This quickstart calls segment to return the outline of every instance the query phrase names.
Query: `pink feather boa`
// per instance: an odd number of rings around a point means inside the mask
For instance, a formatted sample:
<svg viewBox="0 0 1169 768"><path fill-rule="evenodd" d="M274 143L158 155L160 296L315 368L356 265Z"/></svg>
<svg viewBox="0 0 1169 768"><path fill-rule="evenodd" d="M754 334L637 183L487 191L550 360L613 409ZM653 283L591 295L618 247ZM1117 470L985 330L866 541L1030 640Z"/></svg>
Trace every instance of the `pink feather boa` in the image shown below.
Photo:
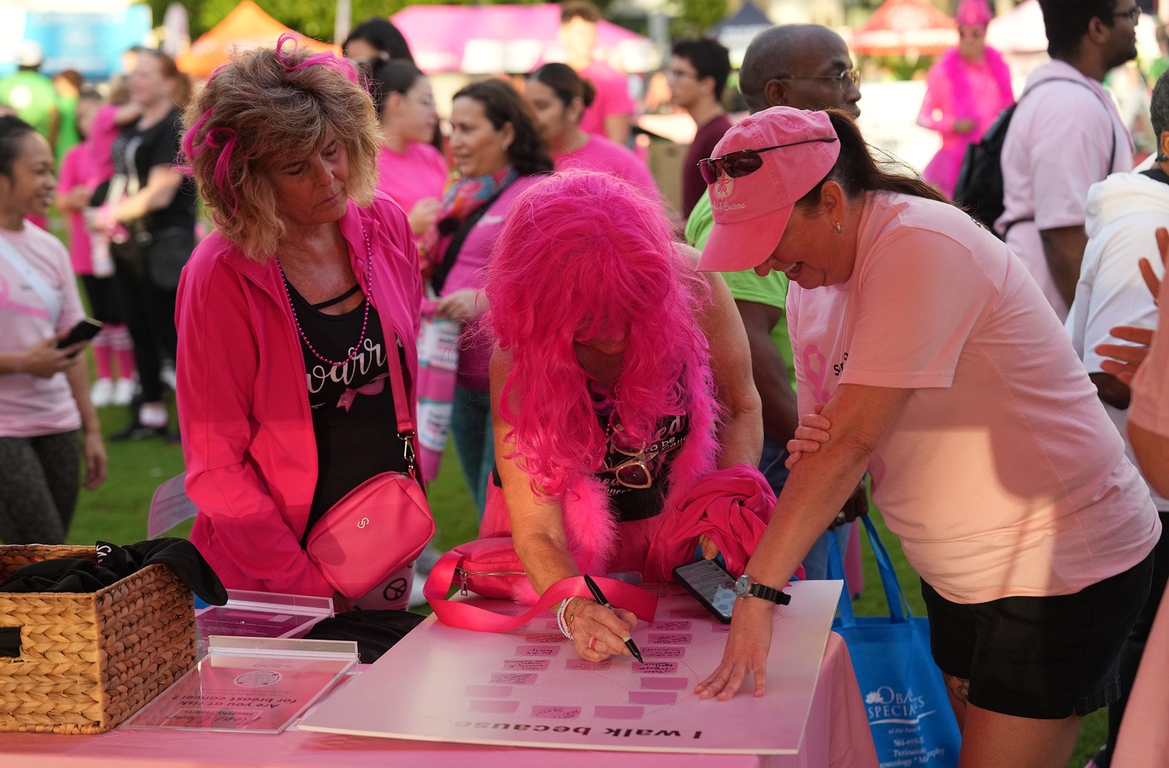
<svg viewBox="0 0 1169 768"><path fill-rule="evenodd" d="M973 89L956 47L944 54L940 63L950 82L955 116L959 119L966 118L977 122L980 117L974 97ZM1013 93L1010 70L1000 53L991 47L985 46L985 59L1001 94L1005 96Z"/></svg>

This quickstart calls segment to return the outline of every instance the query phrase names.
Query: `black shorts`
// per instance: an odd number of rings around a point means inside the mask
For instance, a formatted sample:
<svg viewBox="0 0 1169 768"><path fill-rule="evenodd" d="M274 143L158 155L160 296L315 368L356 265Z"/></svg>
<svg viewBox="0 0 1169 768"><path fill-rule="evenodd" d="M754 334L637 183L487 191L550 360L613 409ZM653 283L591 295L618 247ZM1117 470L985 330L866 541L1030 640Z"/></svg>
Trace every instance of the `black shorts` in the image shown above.
<svg viewBox="0 0 1169 768"><path fill-rule="evenodd" d="M1075 714L1082 716L1113 703L1120 695L1118 664L1120 652L1147 598L1154 559L1151 552L1140 564L1071 595L1044 597L1010 597L979 604L958 604L945 599L923 580L921 590L929 614L932 656L944 674L969 681L968 700L972 705L1001 714L1038 719L1062 719Z"/></svg>
<svg viewBox="0 0 1169 768"><path fill-rule="evenodd" d="M119 290L113 277L96 277L92 275L82 275L81 277L90 305L90 316L103 323L112 324L124 323Z"/></svg>

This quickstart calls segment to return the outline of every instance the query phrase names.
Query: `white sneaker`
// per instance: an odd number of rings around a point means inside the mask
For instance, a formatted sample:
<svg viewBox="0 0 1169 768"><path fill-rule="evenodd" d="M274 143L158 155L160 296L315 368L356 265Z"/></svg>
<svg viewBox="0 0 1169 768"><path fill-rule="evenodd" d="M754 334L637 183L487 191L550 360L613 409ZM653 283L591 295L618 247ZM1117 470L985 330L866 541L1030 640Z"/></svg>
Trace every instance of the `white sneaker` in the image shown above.
<svg viewBox="0 0 1169 768"><path fill-rule="evenodd" d="M144 426L155 429L161 429L166 427L168 423L169 417L167 409L160 403L147 403L140 406L138 418L139 423Z"/></svg>
<svg viewBox="0 0 1169 768"><path fill-rule="evenodd" d="M135 379L131 378L118 378L114 384L112 399L113 404L118 405L128 405L132 402L137 390L137 383Z"/></svg>
<svg viewBox="0 0 1169 768"><path fill-rule="evenodd" d="M109 378L98 378L91 387L91 400L94 406L99 408L108 406L114 403L114 392L115 386L113 381Z"/></svg>
<svg viewBox="0 0 1169 768"><path fill-rule="evenodd" d="M177 388L177 385L175 369L170 363L164 365L160 371L159 377L162 383L174 392Z"/></svg>

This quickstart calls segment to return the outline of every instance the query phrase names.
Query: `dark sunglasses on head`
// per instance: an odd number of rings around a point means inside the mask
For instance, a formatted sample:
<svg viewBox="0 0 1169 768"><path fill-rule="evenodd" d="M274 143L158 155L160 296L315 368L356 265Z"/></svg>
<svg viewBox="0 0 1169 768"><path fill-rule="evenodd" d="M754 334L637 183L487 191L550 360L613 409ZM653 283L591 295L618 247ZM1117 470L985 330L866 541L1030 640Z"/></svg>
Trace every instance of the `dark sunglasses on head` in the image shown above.
<svg viewBox="0 0 1169 768"><path fill-rule="evenodd" d="M699 162L700 174L707 185L714 184L722 173L731 178L737 178L749 175L762 167L763 161L759 154L777 149L818 142L829 143L837 141L837 137L818 137L769 147L738 150L717 158L706 158Z"/></svg>

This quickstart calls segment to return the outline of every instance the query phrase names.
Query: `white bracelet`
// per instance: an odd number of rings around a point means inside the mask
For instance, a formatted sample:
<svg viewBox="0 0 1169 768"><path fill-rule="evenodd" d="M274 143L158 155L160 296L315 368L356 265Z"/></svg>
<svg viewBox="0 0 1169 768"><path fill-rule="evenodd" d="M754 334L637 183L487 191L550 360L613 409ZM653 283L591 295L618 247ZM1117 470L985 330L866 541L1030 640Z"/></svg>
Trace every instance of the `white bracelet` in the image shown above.
<svg viewBox="0 0 1169 768"><path fill-rule="evenodd" d="M572 598L569 598L561 602L560 606L557 612L557 625L562 634L569 640L573 640L573 637L566 624L564 618L564 614Z"/></svg>

